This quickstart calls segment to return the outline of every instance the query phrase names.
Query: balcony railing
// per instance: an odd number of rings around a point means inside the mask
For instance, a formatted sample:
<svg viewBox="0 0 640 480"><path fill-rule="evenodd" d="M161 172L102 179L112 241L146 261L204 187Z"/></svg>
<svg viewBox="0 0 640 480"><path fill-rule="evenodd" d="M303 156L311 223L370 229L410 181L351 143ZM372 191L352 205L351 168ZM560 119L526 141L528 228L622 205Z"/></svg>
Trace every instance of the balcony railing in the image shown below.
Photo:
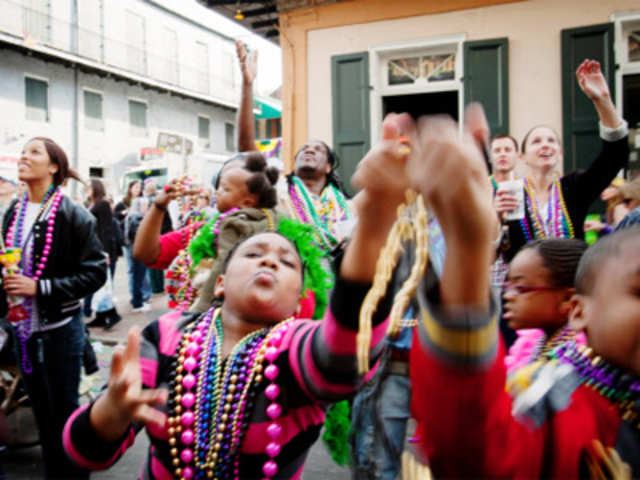
<svg viewBox="0 0 640 480"><path fill-rule="evenodd" d="M216 91L215 96L228 102L236 102L240 87L235 84L233 72L223 75L214 73L226 70L222 67L206 68L194 66L163 54L157 53L122 40L108 37L103 34L55 17L46 12L33 9L10 0L0 0L0 32L23 38L24 43L29 46L42 45L69 53L103 64L145 76L151 79L206 95ZM223 66L226 56L219 51L219 64Z"/></svg>

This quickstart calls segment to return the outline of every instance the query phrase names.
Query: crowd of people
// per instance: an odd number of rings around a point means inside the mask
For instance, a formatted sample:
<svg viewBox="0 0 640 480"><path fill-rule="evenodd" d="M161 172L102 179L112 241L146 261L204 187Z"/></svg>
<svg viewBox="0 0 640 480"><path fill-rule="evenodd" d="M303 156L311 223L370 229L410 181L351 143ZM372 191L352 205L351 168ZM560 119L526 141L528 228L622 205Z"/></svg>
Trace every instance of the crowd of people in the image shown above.
<svg viewBox="0 0 640 480"><path fill-rule="evenodd" d="M240 41L237 46L243 81L238 121L238 153L228 160L212 182L213 192L181 176L158 189L154 180L130 182L122 201L112 206L101 181L91 180L85 209L59 190L69 178L79 180L59 145L41 136L27 142L19 163L19 176L27 191L7 204L4 182L0 180L0 202L3 206L3 284L0 307L14 337L14 351L39 427L46 478L89 478L89 472L113 466L144 428L151 441L140 479L301 478L308 451L321 434L336 461L348 465L356 479L435 478L628 478L640 476L640 227L640 178L626 183L619 175L629 157L628 125L617 113L598 62L585 60L575 74L579 85L598 113L602 149L586 171L557 174L563 146L557 133L548 125L533 126L520 143L506 134L491 138L481 105L467 107L463 136L453 120L437 116L417 123L407 114L389 114L383 121L381 138L359 163L351 182L359 192L350 200L336 171L339 159L325 142L309 139L294 156L292 173L283 177L255 148L252 93L257 60ZM112 303L93 312L101 288L113 278L120 253L126 256L132 312L146 312L151 294L167 291L169 312L141 328L134 327L112 357L108 382L98 399L79 407L77 392L86 340L83 312L90 326L110 328L122 318ZM587 217L598 196L609 204L603 218Z"/></svg>

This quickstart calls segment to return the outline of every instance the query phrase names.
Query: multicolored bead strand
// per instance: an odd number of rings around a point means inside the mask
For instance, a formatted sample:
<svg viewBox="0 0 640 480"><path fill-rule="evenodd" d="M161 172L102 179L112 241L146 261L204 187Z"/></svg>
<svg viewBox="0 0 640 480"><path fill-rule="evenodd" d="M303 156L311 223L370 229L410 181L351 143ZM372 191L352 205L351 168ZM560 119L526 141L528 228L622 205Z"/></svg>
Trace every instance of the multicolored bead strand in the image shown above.
<svg viewBox="0 0 640 480"><path fill-rule="evenodd" d="M556 238L574 238L574 232L563 195L560 181L558 177L555 178L551 186L550 196L547 206L548 210L548 216L546 222L542 219L534 192L531 186L528 176L524 181L525 195L528 208L533 226L533 233L529 221L526 217L520 220L522 231L527 243L536 239L542 239L551 237Z"/></svg>
<svg viewBox="0 0 640 480"><path fill-rule="evenodd" d="M546 356L558 361L572 365L583 380L585 385L615 403L620 410L623 420L640 429L640 378L625 372L607 362L599 356L595 354L591 348L585 345L578 345L573 341L562 344Z"/></svg>

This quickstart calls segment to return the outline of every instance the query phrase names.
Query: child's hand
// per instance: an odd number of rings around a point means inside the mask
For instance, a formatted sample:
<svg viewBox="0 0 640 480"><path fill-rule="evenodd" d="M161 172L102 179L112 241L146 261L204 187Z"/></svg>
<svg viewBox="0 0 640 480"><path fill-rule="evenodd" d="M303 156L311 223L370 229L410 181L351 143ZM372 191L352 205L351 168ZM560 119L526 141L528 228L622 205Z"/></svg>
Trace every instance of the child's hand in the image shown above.
<svg viewBox="0 0 640 480"><path fill-rule="evenodd" d="M129 331L126 348L118 347L114 352L111 362L111 370L107 390L96 402L91 411L91 423L102 438L108 441L113 441L120 437L133 420L153 424L163 427L167 418L165 414L154 408L155 405L166 404L169 392L165 389L143 389L140 366L140 345L141 337L140 330L135 327Z"/></svg>
<svg viewBox="0 0 640 480"><path fill-rule="evenodd" d="M400 204L404 199L404 192L411 186L406 169L406 164L411 148L411 139L415 137L414 132L414 122L408 114L390 114L385 117L382 127L382 140L370 150L358 165L351 181L354 187L364 189L374 198L379 200L386 199L397 200Z"/></svg>

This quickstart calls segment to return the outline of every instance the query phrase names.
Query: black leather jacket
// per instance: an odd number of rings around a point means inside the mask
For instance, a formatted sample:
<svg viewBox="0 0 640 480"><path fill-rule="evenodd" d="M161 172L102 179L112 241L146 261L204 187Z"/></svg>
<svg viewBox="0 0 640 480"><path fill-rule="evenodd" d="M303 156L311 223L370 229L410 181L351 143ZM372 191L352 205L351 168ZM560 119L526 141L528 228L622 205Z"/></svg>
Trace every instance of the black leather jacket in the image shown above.
<svg viewBox="0 0 640 480"><path fill-rule="evenodd" d="M55 222L51 250L44 270L37 284L37 301L39 317L42 324L53 324L77 313L81 309L79 300L99 289L106 282L106 261L101 244L96 232L96 221L92 214L84 208L73 203L68 197L64 196L59 206ZM33 266L38 264L44 247L47 224L46 219L40 219L33 227L35 256ZM17 210L17 200L10 205L4 218L2 232L5 238L12 220ZM5 316L7 312L6 293L0 287L0 316Z"/></svg>

